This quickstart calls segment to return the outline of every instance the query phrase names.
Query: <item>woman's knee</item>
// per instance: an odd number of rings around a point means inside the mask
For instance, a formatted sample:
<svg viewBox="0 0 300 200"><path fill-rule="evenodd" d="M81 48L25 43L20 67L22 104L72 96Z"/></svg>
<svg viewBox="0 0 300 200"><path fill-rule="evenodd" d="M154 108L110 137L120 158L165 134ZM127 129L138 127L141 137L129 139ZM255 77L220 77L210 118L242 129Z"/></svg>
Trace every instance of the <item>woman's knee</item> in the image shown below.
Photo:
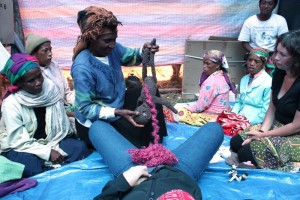
<svg viewBox="0 0 300 200"><path fill-rule="evenodd" d="M206 129L203 131L208 132L209 132L209 136L216 141L221 141L221 143L224 139L224 133L222 128L221 125L215 122L210 122L206 124L199 129Z"/></svg>
<svg viewBox="0 0 300 200"><path fill-rule="evenodd" d="M107 141L115 137L113 136L118 133L114 127L109 123L104 121L98 120L94 122L93 123L89 130L89 138L92 144L95 148L95 149L99 150L105 140L105 143L109 143L111 141ZM108 139L109 137L110 139Z"/></svg>
<svg viewBox="0 0 300 200"><path fill-rule="evenodd" d="M245 162L252 161L250 162L256 166L257 166L257 164L252 153L250 144L246 144L248 145L244 145L242 148L241 147L237 153L238 157L240 162Z"/></svg>
<svg viewBox="0 0 300 200"><path fill-rule="evenodd" d="M107 122L101 121L102 120L98 120L94 122L93 122L89 129L89 137L91 141L95 139L101 138L103 133L107 131L104 130L106 130L108 126L112 126Z"/></svg>
<svg viewBox="0 0 300 200"><path fill-rule="evenodd" d="M230 147L232 151L237 153L238 152L241 147L242 149L242 143L244 142L241 136L239 134L234 136L233 136L230 141Z"/></svg>

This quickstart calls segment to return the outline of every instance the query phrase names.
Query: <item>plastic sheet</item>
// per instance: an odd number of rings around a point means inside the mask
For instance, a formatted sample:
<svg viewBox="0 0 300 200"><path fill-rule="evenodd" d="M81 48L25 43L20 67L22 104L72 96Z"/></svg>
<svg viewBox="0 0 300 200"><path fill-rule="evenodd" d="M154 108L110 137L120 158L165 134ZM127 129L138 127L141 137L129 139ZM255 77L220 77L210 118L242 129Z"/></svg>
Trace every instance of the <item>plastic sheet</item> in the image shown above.
<svg viewBox="0 0 300 200"><path fill-rule="evenodd" d="M235 181L229 182L231 176L226 173L232 169L226 165L223 161L215 164L210 164L198 182L202 192L204 200L209 199L215 200L222 199L257 199L296 200L300 199L300 173L288 173L268 170L238 169L238 174L248 173L248 178L242 182ZM75 162L54 170L48 171L36 176L32 177L38 181L38 185L31 189L6 196L1 199L5 200L33 200L37 199L46 200L93 199L93 197L100 193L105 183L113 178L107 167L98 153L95 152L85 159L81 161ZM182 143L199 128L182 124L168 123L167 126L169 135L165 140L165 144L171 149ZM230 138L226 135L223 145L228 146Z"/></svg>

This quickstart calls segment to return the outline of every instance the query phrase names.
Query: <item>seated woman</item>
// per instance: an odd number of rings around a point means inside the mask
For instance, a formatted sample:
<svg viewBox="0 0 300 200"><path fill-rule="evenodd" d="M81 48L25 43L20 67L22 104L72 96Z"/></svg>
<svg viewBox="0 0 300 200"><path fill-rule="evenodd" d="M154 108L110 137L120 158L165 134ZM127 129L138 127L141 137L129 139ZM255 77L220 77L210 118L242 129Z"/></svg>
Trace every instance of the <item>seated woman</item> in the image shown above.
<svg viewBox="0 0 300 200"><path fill-rule="evenodd" d="M169 195L183 195L190 200L194 199L198 200L201 199L201 192L199 187L197 181L220 146L223 142L224 136L221 126L214 122L206 124L200 128L189 138L182 144L175 148L172 152L177 158L179 162L171 166L161 165L151 168L144 166L136 166L131 160L130 155L126 152L134 147L131 143L119 134L113 132L109 135L104 132L99 132L98 138L100 138L97 148L101 153L109 168L116 178L105 185L101 194L94 198L97 200L105 200L122 199L126 200L145 199L170 199L165 197ZM118 144L118 148L113 148L113 144ZM181 198L173 198L176 199L183 199Z"/></svg>
<svg viewBox="0 0 300 200"><path fill-rule="evenodd" d="M52 60L52 48L50 39L42 36L33 34L34 33L30 33L26 35L26 40L25 49L27 54L35 56L37 59L41 68L42 73L44 77L46 77L54 82L59 88L60 95L64 101L65 104L70 105L74 105L75 97L74 91L71 91L68 84L67 80L64 76L58 64Z"/></svg>
<svg viewBox="0 0 300 200"><path fill-rule="evenodd" d="M67 80L63 74L61 69L57 63L52 60L52 49L51 42L49 38L38 35L32 34L34 33L30 33L26 35L25 48L27 54L32 55L36 57L39 63L43 76L51 80L58 86L60 95L64 102L67 114L71 123L72 128L76 132L75 124L74 111L74 106L75 96L74 92L70 88Z"/></svg>
<svg viewBox="0 0 300 200"><path fill-rule="evenodd" d="M248 55L247 61L246 63L248 71L248 74L242 77L240 84L240 93L239 97L233 107L231 111L237 114L240 114L246 117L252 125L262 123L269 105L270 99L270 95L272 79L269 74L265 70L265 65L269 55L268 51L264 49L260 48L253 48Z"/></svg>
<svg viewBox="0 0 300 200"><path fill-rule="evenodd" d="M55 164L59 164L68 163L85 158L90 154L85 142L73 137L69 121L64 108L59 91L52 81L42 76L41 70L35 57L25 54L14 54L7 62L1 73L5 75L13 86L9 90L9 92L5 95L2 106L2 118L5 128L0 134L0 146L1 154L12 161L26 165L22 177L28 177L56 167Z"/></svg>
<svg viewBox="0 0 300 200"><path fill-rule="evenodd" d="M137 106L137 101L141 94L142 86L131 88L126 90L124 77L121 66L129 66L140 65L142 61L142 54L144 50L148 49L154 52L159 51L159 46L153 44L145 43L142 49L126 47L117 42L118 31L118 27L121 23L112 12L100 7L90 6L79 12L77 21L81 30L81 34L74 49L73 62L71 69L71 75L74 81L75 97L75 107L76 127L79 137L97 149L97 143L101 141L97 137L101 131L109 135L115 132L122 135L137 147L148 146L154 139L151 133L153 128L150 122L144 125L137 124L133 118L140 114L134 110ZM156 106L158 113L156 118L159 122L160 129L159 134L162 141L167 132L162 109L162 105L157 104ZM93 125L99 129L92 129ZM91 136L95 139L90 140Z"/></svg>
<svg viewBox="0 0 300 200"><path fill-rule="evenodd" d="M199 97L196 103L192 105L183 107L176 107L178 114L172 114L170 121L174 121L178 122L185 123L197 126L201 126L206 123L210 121L215 121L216 117L224 110L230 109L229 98L229 91L232 90L232 92L236 93L236 90L233 84L231 83L227 74L227 70L229 67L225 55L221 51L215 50L210 50L204 54L203 59L204 66L203 67L203 72L201 76L199 85L200 85ZM164 113L169 116L170 113L166 114L167 111Z"/></svg>
<svg viewBox="0 0 300 200"><path fill-rule="evenodd" d="M250 161L255 167L260 168L288 171L299 170L300 158L300 100L300 50L300 31L292 31L281 35L280 35L276 43L276 49L274 58L275 64L277 68L274 74L272 82L270 103L263 122L261 125L256 125L245 131L233 137L230 142L230 146L233 152L237 153L238 161L236 162L245 162Z"/></svg>

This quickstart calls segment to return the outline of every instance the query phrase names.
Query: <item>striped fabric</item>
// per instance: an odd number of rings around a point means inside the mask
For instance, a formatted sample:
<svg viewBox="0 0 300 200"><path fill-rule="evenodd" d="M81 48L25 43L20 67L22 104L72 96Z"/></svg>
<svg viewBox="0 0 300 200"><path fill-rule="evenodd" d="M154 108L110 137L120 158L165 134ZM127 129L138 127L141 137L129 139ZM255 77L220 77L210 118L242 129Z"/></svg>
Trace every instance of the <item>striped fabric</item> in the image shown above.
<svg viewBox="0 0 300 200"><path fill-rule="evenodd" d="M19 3L23 26L25 34L31 32L45 36L51 39L53 48L54 60L58 62L61 67L70 67L72 62L72 51L79 34L79 29L76 23L77 16L77 12L90 5L97 5L112 11L123 24L119 29L119 33L118 42L126 46L133 47L141 47L145 42L150 41L155 37L160 48L160 52L156 54L155 61L156 65L166 65L179 63L183 63L184 59L184 47L186 39L207 40L209 36L238 37L239 32L244 21L250 16L259 12L258 4L258 0L171 0L109 0L105 1L91 0L66 0L44 1L19 0Z"/></svg>

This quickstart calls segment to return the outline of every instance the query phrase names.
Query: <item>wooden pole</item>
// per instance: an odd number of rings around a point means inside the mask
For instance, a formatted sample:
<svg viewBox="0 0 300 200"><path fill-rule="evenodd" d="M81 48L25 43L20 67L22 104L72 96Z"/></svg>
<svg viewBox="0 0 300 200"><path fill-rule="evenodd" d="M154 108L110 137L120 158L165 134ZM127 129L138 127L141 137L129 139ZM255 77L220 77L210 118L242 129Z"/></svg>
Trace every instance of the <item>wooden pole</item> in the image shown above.
<svg viewBox="0 0 300 200"><path fill-rule="evenodd" d="M22 23L20 12L18 1L19 0L13 0L13 4L14 22L14 31L16 35L19 39L24 47L24 35ZM11 53L15 53L20 52L19 48L14 44L11 49ZM24 53L23 51L22 53Z"/></svg>

